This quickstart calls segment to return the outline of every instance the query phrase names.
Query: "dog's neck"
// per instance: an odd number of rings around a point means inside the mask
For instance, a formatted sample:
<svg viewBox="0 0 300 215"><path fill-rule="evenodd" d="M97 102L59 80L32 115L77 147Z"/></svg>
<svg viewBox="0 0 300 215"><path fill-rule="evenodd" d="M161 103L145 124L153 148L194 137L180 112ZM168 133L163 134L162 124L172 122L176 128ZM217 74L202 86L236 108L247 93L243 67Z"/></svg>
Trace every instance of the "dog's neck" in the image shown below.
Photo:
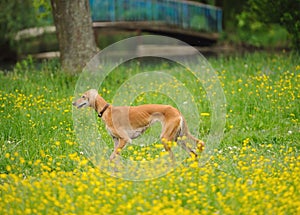
<svg viewBox="0 0 300 215"><path fill-rule="evenodd" d="M99 117L102 117L104 113L109 107L110 106L109 103L106 102L101 96L97 95L95 103L95 109L98 114Z"/></svg>

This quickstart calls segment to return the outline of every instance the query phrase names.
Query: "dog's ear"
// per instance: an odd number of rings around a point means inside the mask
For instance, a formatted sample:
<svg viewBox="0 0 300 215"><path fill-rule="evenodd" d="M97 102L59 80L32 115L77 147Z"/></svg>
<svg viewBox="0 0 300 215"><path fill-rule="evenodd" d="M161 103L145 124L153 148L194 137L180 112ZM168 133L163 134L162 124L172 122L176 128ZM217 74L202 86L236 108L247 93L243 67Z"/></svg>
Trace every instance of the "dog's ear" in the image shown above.
<svg viewBox="0 0 300 215"><path fill-rule="evenodd" d="M96 89L92 89L88 91L89 93L89 97L95 99L98 94L98 91Z"/></svg>
<svg viewBox="0 0 300 215"><path fill-rule="evenodd" d="M95 104L94 104L98 95L98 91L95 89L91 89L89 90L88 90L86 94L88 96L86 96L89 103L91 107L94 107Z"/></svg>

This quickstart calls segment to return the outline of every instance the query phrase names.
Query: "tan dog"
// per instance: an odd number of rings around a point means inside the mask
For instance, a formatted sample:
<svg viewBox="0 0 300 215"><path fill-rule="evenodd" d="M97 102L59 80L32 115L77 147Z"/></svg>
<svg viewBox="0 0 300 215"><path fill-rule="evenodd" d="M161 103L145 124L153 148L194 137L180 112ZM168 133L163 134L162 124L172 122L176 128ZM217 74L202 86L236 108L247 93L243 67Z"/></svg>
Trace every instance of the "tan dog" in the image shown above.
<svg viewBox="0 0 300 215"><path fill-rule="evenodd" d="M191 139L197 143L198 150L203 150L204 142L197 139L190 134L184 118L180 112L175 108L169 105L148 104L137 106L113 106L107 103L98 93L94 88L84 93L82 97L77 100L72 104L78 108L89 107L95 109L98 114L98 116L102 118L106 125L106 128L114 140L114 150L109 159L113 160L120 152L125 145L142 134L145 130L155 122L158 121L162 124L162 132L160 137L164 146L165 150L169 152L172 160L174 161L174 156L168 143L168 141L178 141L181 147L189 153L193 153L197 157L196 152L186 145L185 142L178 139L185 139L180 137L186 137Z"/></svg>

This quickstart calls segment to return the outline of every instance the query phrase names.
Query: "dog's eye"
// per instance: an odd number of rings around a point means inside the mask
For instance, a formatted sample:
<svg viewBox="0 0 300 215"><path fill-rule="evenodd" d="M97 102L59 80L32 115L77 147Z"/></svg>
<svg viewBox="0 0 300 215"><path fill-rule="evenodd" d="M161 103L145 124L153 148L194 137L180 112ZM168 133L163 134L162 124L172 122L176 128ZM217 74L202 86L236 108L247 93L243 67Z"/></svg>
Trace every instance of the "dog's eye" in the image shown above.
<svg viewBox="0 0 300 215"><path fill-rule="evenodd" d="M84 100L85 96L85 95L83 95L82 97Z"/></svg>

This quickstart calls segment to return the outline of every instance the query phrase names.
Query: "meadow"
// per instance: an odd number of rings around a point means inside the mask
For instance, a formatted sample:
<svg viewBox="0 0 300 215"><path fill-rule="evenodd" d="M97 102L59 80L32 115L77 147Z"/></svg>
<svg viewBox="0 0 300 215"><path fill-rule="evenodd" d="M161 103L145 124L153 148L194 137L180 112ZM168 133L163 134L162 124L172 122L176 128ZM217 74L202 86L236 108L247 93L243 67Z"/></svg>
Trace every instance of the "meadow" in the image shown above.
<svg viewBox="0 0 300 215"><path fill-rule="evenodd" d="M125 180L110 176L93 165L82 151L74 133L71 103L74 99L73 95L78 75L71 76L60 71L57 61L38 63L29 58L16 64L12 71L0 71L0 214L194 214L300 214L300 125L299 121L300 105L300 55L283 52L278 54L256 53L239 56L212 58L209 61L217 73L226 97L226 124L222 141L206 164L199 167L194 159L187 158L173 171L163 176L149 180L137 181ZM122 81L126 80L126 74L140 72L140 63L131 63L129 72L118 68L107 80L99 91L111 103L112 96ZM205 92L200 91L195 97L201 121L199 134L204 137L209 132L211 115L208 102L205 98ZM121 153L125 157L131 157L136 160L150 159L164 152L163 147L141 147L129 146ZM156 93L140 94L135 104L172 102ZM170 67L163 63L151 68L151 64L145 65L151 69L155 70ZM98 132L103 132L103 138L110 138L101 126ZM186 79L186 84L194 87L188 76L183 75Z"/></svg>

